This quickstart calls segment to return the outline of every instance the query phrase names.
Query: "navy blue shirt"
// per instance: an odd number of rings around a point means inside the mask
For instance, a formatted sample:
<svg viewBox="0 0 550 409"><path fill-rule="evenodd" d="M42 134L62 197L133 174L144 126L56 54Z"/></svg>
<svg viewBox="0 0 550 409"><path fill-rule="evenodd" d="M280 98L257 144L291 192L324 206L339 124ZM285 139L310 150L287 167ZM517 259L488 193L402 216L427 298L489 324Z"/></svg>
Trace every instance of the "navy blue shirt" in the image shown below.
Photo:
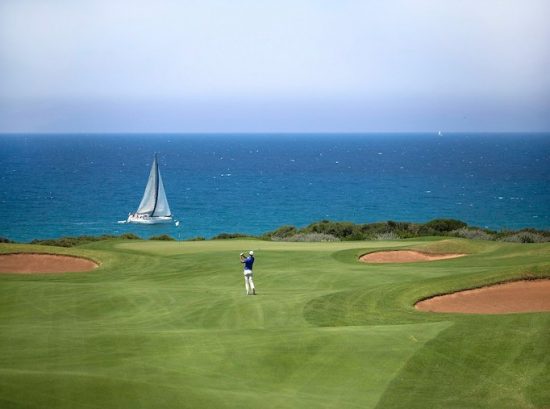
<svg viewBox="0 0 550 409"><path fill-rule="evenodd" d="M247 270L252 270L254 261L254 257L252 256L250 256L243 260L243 262L245 266L244 268Z"/></svg>

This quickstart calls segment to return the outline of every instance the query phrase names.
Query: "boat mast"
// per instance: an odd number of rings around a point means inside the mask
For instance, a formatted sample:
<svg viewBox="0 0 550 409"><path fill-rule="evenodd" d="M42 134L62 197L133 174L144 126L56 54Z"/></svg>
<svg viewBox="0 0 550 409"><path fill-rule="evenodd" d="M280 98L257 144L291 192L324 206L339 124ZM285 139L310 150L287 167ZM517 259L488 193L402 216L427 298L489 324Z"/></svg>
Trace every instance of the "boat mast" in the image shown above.
<svg viewBox="0 0 550 409"><path fill-rule="evenodd" d="M155 173L155 201L153 209L151 213L151 216L153 216L156 210L157 205L158 201L159 181L159 171L157 158L157 154L155 153L154 159Z"/></svg>

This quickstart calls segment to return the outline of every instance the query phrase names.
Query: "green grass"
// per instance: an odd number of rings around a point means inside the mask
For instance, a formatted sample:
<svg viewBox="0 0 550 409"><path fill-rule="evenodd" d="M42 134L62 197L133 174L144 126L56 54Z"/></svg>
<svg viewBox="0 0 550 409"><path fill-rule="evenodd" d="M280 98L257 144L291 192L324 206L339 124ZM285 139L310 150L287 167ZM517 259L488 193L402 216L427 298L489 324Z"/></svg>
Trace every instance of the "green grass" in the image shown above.
<svg viewBox="0 0 550 409"><path fill-rule="evenodd" d="M550 408L550 313L473 315L421 313L412 308L415 301L429 295L525 277L550 277L550 244L518 244L430 238L387 242L294 243L241 240L183 242L127 241L102 241L68 249L43 246L0 244L0 252L28 251L80 255L100 261L101 267L93 272L46 275L0 275L0 408L100 408L104 409L171 408ZM406 264L368 265L356 261L362 253L385 248L412 248L435 252L467 252L467 257L442 261ZM246 297L238 253L253 248L257 254L255 279L258 289L257 297Z"/></svg>

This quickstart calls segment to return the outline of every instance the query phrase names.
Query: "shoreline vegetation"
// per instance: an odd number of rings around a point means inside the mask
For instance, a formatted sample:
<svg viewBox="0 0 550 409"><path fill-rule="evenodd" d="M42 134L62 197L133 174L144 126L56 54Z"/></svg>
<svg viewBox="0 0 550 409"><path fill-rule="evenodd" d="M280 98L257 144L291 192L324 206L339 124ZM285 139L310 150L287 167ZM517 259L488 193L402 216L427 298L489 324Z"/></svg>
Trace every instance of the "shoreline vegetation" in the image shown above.
<svg viewBox="0 0 550 409"><path fill-rule="evenodd" d="M209 239L202 237L195 237L181 241L225 240L232 239L258 239L268 241L303 242L314 242L395 240L435 236L442 236L481 240L523 243L539 243L550 242L550 231L527 228L519 230L506 230L496 231L468 225L460 220L450 219L435 219L425 223L400 222L391 221L363 224L348 222L321 220L302 228L291 225L283 225L275 230L258 235L252 235L240 233L221 233ZM118 239L133 240L145 240L131 232L117 235L61 237L56 239L34 239L28 244L34 244L65 247L72 247L97 241ZM166 234L151 237L147 240L175 241L176 239ZM16 243L6 238L0 237L0 243Z"/></svg>

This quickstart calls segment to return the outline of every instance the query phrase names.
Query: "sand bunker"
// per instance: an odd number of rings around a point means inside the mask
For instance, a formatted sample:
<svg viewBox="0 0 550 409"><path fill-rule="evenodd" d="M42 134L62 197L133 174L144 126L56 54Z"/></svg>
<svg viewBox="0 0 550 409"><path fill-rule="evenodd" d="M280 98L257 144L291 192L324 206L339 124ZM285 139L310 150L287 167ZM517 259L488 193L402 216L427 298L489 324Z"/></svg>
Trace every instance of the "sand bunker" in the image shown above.
<svg viewBox="0 0 550 409"><path fill-rule="evenodd" d="M429 312L469 313L486 314L499 314L529 312L539 312L550 311L550 280L525 280L496 285L477 289L463 291L447 295L439 296L424 300L415 305L416 309Z"/></svg>
<svg viewBox="0 0 550 409"><path fill-rule="evenodd" d="M0 273L13 273L24 274L47 273L82 272L91 270L99 266L91 260L71 256L31 253L16 253L14 254L0 254Z"/></svg>
<svg viewBox="0 0 550 409"><path fill-rule="evenodd" d="M464 256L465 254L454 253L440 254L423 253L421 252L410 250L396 250L394 251L385 251L369 253L360 257L361 261L369 263L406 263L413 262L432 261L456 258Z"/></svg>

